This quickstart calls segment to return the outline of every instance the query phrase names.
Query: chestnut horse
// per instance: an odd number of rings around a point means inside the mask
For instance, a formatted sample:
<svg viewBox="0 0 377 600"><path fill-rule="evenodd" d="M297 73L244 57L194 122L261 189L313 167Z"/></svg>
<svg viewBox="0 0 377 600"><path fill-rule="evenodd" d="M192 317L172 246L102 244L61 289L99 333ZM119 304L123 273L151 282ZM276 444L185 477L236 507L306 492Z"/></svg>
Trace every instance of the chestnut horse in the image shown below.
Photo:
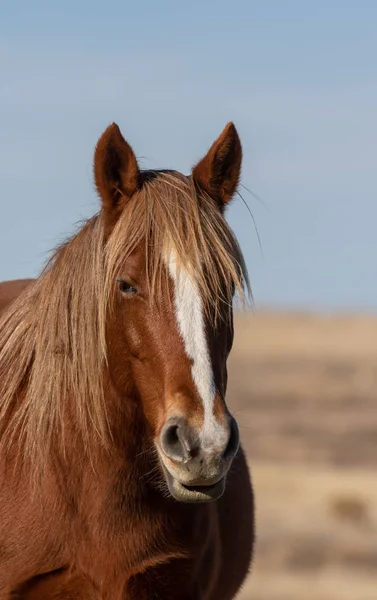
<svg viewBox="0 0 377 600"><path fill-rule="evenodd" d="M114 123L102 135L95 150L94 175L102 206L99 214L88 220L80 230L56 252L38 279L2 283L0 290L0 600L229 600L235 597L249 570L253 545L253 495L245 457L239 443L238 427L225 402L227 379L226 361L233 343L233 294L248 294L247 272L237 242L224 218L224 209L238 188L241 164L241 144L234 124L229 124L188 177L174 171L140 171L133 151Z"/></svg>

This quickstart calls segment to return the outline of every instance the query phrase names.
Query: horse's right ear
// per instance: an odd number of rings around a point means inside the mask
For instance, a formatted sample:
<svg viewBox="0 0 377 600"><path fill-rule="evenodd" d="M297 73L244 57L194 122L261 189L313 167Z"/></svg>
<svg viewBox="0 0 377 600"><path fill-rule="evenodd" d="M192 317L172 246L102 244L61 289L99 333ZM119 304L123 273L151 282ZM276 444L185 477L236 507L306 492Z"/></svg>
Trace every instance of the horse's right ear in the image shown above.
<svg viewBox="0 0 377 600"><path fill-rule="evenodd" d="M114 123L107 128L100 138L95 149L94 160L94 172L95 182L98 192L101 197L104 211L113 219L117 218L122 211L126 203L137 190L140 182L140 173L135 155L131 147L123 137L118 126Z"/></svg>

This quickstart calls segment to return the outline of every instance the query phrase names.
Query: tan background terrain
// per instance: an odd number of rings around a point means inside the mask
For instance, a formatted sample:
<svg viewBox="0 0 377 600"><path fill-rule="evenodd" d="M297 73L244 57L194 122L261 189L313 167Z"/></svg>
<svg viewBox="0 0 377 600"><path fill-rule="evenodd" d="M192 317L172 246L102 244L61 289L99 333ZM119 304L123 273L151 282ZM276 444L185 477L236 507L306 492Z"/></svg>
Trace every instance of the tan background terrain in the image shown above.
<svg viewBox="0 0 377 600"><path fill-rule="evenodd" d="M377 317L335 316L319 316L260 312L256 315L238 317L236 324L236 340L229 367L229 403L239 421L242 439L248 455L253 477L257 504L257 544L252 576L240 596L240 600L377 600Z"/></svg>

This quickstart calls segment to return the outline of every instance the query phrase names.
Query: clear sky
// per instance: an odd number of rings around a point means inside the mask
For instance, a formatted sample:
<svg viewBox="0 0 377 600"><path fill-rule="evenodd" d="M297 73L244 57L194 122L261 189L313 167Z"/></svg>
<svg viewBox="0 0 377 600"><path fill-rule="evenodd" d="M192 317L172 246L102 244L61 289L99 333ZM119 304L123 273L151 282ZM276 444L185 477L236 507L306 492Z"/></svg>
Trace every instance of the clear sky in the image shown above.
<svg viewBox="0 0 377 600"><path fill-rule="evenodd" d="M256 305L332 310L377 309L377 1L215 0L81 1L1 0L0 7L0 279L35 276L46 259L50 249L72 232L76 222L97 212L98 202L91 179L92 148L105 126L116 120L145 168L164 167L188 172L229 120L236 122L244 147L243 184L261 198L261 202L245 191L244 196L256 220L262 246L261 252L251 218L239 198L229 211L229 220L239 238L249 267Z"/></svg>

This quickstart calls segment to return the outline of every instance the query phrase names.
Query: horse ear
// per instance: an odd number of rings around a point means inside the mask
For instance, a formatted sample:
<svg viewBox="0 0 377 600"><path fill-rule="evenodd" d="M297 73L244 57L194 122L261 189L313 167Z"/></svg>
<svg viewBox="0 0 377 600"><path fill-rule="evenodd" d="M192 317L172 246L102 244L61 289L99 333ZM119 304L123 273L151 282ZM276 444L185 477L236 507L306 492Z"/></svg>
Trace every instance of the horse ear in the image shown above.
<svg viewBox="0 0 377 600"><path fill-rule="evenodd" d="M193 168L192 175L193 179L199 186L202 189L217 202L221 211L224 211L226 205L232 198L237 188L240 179L242 156L242 149L240 140L236 129L233 123L228 123L219 137L212 145L205 157Z"/></svg>
<svg viewBox="0 0 377 600"><path fill-rule="evenodd" d="M95 151L94 158L94 171L95 183L105 211L114 216L119 216L125 204L138 189L140 180L140 173L135 155L131 147L123 137L117 124L114 123L107 128L98 141Z"/></svg>

